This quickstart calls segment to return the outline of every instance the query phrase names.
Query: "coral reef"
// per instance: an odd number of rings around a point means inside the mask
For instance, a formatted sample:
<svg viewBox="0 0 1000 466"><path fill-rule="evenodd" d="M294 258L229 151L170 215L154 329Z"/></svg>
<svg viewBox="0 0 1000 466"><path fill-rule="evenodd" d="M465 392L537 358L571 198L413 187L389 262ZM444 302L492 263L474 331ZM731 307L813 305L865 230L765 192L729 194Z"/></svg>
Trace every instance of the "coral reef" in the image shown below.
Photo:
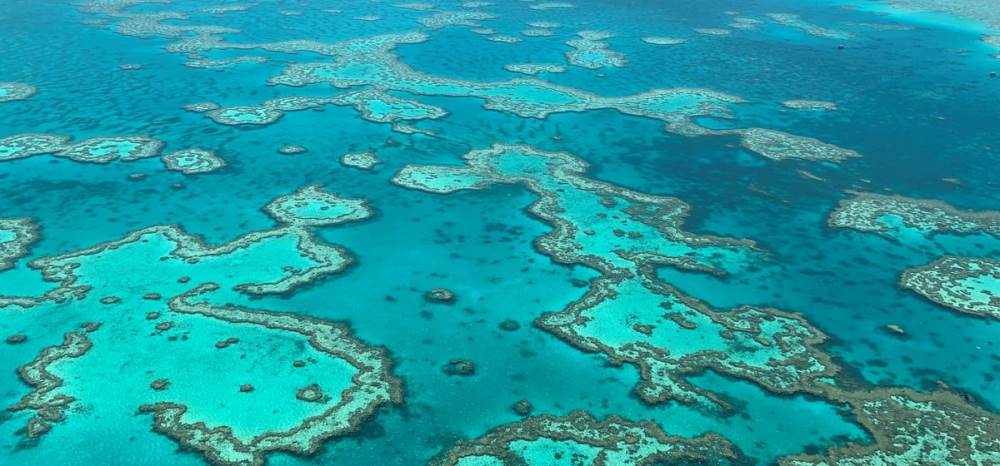
<svg viewBox="0 0 1000 466"><path fill-rule="evenodd" d="M945 256L925 266L911 269L904 272L900 279L900 286L910 289L934 302L958 311L973 315L1000 319L1000 261L987 258L980 258Z"/></svg>
<svg viewBox="0 0 1000 466"><path fill-rule="evenodd" d="M1000 238L1000 211L963 211L941 201L909 198L902 196L867 193L854 193L852 197L842 200L826 221L830 227L849 228L860 231L877 233L893 238L898 230L898 224L918 230L928 235L938 233L969 234L985 233Z"/></svg>
<svg viewBox="0 0 1000 466"><path fill-rule="evenodd" d="M194 148L178 151L163 155L161 158L168 170L179 171L186 175L208 173L222 168L226 165L225 161L216 155L214 151Z"/></svg>
<svg viewBox="0 0 1000 466"><path fill-rule="evenodd" d="M33 244L39 239L39 232L38 228L32 219L23 217L16 218L0 218L0 272L13 267L14 263L27 254L30 247Z"/></svg>
<svg viewBox="0 0 1000 466"><path fill-rule="evenodd" d="M27 99L34 95L38 91L35 87L27 84L14 82L0 82L0 103L8 102Z"/></svg>
<svg viewBox="0 0 1000 466"><path fill-rule="evenodd" d="M604 465L678 464L721 464L739 457L730 442L715 434L708 434L689 439L665 434L656 424L649 422L636 423L612 416L600 422L583 411L575 411L563 417L546 416L530 417L518 422L501 426L479 438L459 443L430 463L435 466L514 464L537 465L562 463Z"/></svg>

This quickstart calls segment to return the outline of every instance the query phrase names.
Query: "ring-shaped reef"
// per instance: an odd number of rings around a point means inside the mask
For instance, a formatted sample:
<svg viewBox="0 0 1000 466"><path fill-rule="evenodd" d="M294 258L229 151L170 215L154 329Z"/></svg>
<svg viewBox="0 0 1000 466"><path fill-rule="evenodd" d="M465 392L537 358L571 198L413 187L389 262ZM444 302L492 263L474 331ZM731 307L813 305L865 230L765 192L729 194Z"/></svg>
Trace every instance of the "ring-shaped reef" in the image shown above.
<svg viewBox="0 0 1000 466"><path fill-rule="evenodd" d="M214 109L202 111L201 108L206 108L205 104L193 111L202 113L217 123L234 126L262 126L274 123L284 116L285 112L298 111L317 108L333 103L333 99L316 97L294 96L267 100L256 106L219 107Z"/></svg>
<svg viewBox="0 0 1000 466"><path fill-rule="evenodd" d="M1000 238L1000 211L966 211L937 200L918 199L895 195L888 195L872 193L855 193L852 197L842 200L829 216L826 223L832 228L848 228L863 232L877 233L891 239L896 237L901 226L915 229L926 235L939 233L970 234L984 233Z"/></svg>
<svg viewBox="0 0 1000 466"><path fill-rule="evenodd" d="M64 157L75 161L95 163L106 163L117 160L129 161L158 156L163 145L161 141L145 136L118 136L116 137L101 137L88 139L74 144L54 155Z"/></svg>
<svg viewBox="0 0 1000 466"><path fill-rule="evenodd" d="M443 118L449 114L445 110L439 107L422 103L417 101L398 97L378 89L369 89L344 93L331 99L331 103L336 105L351 106L361 113L362 118L371 122L391 124L396 131L406 133L414 132L410 127L401 123L401 122Z"/></svg>
<svg viewBox="0 0 1000 466"><path fill-rule="evenodd" d="M0 103L22 100L28 99L38 91L34 86L27 84L15 82L0 82Z"/></svg>
<svg viewBox="0 0 1000 466"><path fill-rule="evenodd" d="M42 133L22 133L0 139L0 161L14 160L42 154L49 154L79 162L103 164L118 160L129 161L158 156L163 145L162 141L146 136L119 136L90 138L76 143L69 143L69 137Z"/></svg>
<svg viewBox="0 0 1000 466"><path fill-rule="evenodd" d="M431 462L431 466L477 466L574 464L603 465L684 464L722 465L736 460L738 455L731 443L714 433L689 438L667 435L653 422L633 422L614 416L600 422L584 411L574 411L565 416L541 416L527 418L518 422L501 426L474 440L460 442Z"/></svg>
<svg viewBox="0 0 1000 466"><path fill-rule="evenodd" d="M282 404L293 404L290 398L296 399L299 406L316 405L312 412L298 424L284 430L265 431L254 436L242 435L229 426L210 427L203 421L184 420L190 406L170 401L161 401L140 406L138 411L154 415L154 430L168 436L187 448L204 453L210 463L226 465L263 464L267 452L282 451L300 454L313 454L327 438L354 433L382 404L402 402L401 384L390 372L391 365L384 350L367 346L351 336L350 330L346 325L311 319L296 315L254 310L233 306L215 306L205 302L189 302L190 297L213 289L214 284L206 284L172 300L168 307L174 313L209 317L240 325L250 324L291 333L322 355L339 362L338 372L315 372L311 380L322 379L326 387L313 383L308 386L318 393L328 392L339 394L332 400L327 397L302 397L302 388L282 393ZM259 381L254 386L254 396L258 396L262 387ZM253 401L272 406L266 399Z"/></svg>
<svg viewBox="0 0 1000 466"><path fill-rule="evenodd" d="M0 272L13 267L14 263L29 253L29 249L40 237L38 227L31 218L23 217L0 218Z"/></svg>
<svg viewBox="0 0 1000 466"><path fill-rule="evenodd" d="M716 396L687 382L684 376L712 369L756 382L774 392L789 393L813 384L813 379L829 376L837 371L827 355L816 348L827 337L797 315L772 309L745 306L731 311L717 311L657 279L656 267L669 266L722 275L742 268L747 261L762 254L749 242L688 233L681 227L689 207L678 199L647 195L586 177L587 163L567 153L542 152L527 146L498 144L489 149L470 152L464 156L465 166L406 166L391 180L400 186L443 194L468 189L483 189L496 184L522 184L539 197L528 211L554 227L552 232L534 241L536 249L560 263L582 265L597 270L602 275L591 282L587 295L560 311L544 314L534 324L586 351L604 353L613 364L630 363L640 368L641 381L636 391L642 400L653 403L674 399L690 403L723 403Z"/></svg>
<svg viewBox="0 0 1000 466"><path fill-rule="evenodd" d="M272 99L255 106L220 107L211 103L198 104L190 110L203 113L217 123L238 126L260 126L272 124L279 120L286 112L317 109L325 105L351 106L361 113L361 117L371 122L391 124L396 131L408 134L421 131L402 122L442 118L448 114L444 109L412 100L398 97L378 89L369 89L349 92L332 97L319 97L297 96Z"/></svg>
<svg viewBox="0 0 1000 466"><path fill-rule="evenodd" d="M370 170L382 162L372 150L361 152L355 152L344 154L339 161L345 166L357 168L365 170Z"/></svg>
<svg viewBox="0 0 1000 466"><path fill-rule="evenodd" d="M192 148L178 151L163 155L161 159L168 170L179 171L185 175L189 175L207 173L220 169L226 166L225 162L222 158L218 157L214 151L202 149Z"/></svg>
<svg viewBox="0 0 1000 466"><path fill-rule="evenodd" d="M250 233L220 246L209 246L175 226L151 227L98 246L60 256L37 259L29 264L54 286L41 296L0 297L0 331L17 331L29 336L25 345L37 344L38 356L18 370L30 390L9 408L15 421L25 422L25 436L39 438L59 429L71 436L82 436L97 422L124 423L138 412L152 414L153 429L218 465L262 465L270 451L313 454L325 439L353 432L382 405L401 402L400 382L391 373L391 361L384 350L357 341L345 324L215 302L232 302L253 294L284 293L345 268L352 260L342 248L317 242L306 225L329 225L358 219L341 213L320 221L310 209L287 209L275 217L282 223L273 230ZM302 400L300 390L315 384L324 398ZM54 341L50 332L62 325L68 333ZM117 383L105 383L111 370ZM81 326L65 328L72 321L85 322ZM272 205L289 204L280 197Z"/></svg>
<svg viewBox="0 0 1000 466"><path fill-rule="evenodd" d="M23 133L0 138L0 161L6 161L24 158L42 154L50 154L58 152L66 148L70 137L41 133Z"/></svg>
<svg viewBox="0 0 1000 466"><path fill-rule="evenodd" d="M363 220L369 218L373 215L365 199L359 199L343 198L331 193L323 191L319 185L308 185L291 194L277 197L264 207L265 212L280 223L296 226L327 226Z"/></svg>
<svg viewBox="0 0 1000 466"><path fill-rule="evenodd" d="M1000 261L987 258L945 256L925 266L906 270L900 278L900 286L909 289L934 302L957 311L978 316L1000 319Z"/></svg>
<svg viewBox="0 0 1000 466"><path fill-rule="evenodd" d="M582 31L577 33L578 38L564 42L574 49L565 53L568 64L590 69L595 69L611 67L623 67L627 62L624 54L609 49L606 39L613 37L611 33L600 31Z"/></svg>
<svg viewBox="0 0 1000 466"><path fill-rule="evenodd" d="M202 281L221 281L209 279L222 272L213 269L213 265L224 264L243 256L248 260L265 261L254 265L259 268L256 273L239 274L240 282L233 285L232 290L253 295L283 294L323 276L338 272L350 264L351 259L344 249L318 242L309 230L301 226L312 224L316 219L294 217L292 212L280 217L280 221L289 221L276 229L248 233L222 245L214 246L203 243L199 237L188 234L178 225L164 225L145 228L128 234L124 238L62 256L42 258L31 261L29 266L40 271L46 281L57 284L40 297L0 296L0 307L11 306L31 307L48 302L60 303L72 299L82 299L91 293L93 287L79 277L78 270L83 263L110 250L135 249L134 254L147 254L140 257L159 257L162 266L168 270L192 268L191 273L206 268ZM282 268L275 264L266 264L268 251L275 254L286 254L296 259ZM129 277L124 276L119 280L109 280L123 286L127 285ZM196 281L200 277L196 274L177 274ZM120 259L126 263L132 262L125 257ZM155 275L163 271L147 271ZM353 220L356 215L344 220Z"/></svg>

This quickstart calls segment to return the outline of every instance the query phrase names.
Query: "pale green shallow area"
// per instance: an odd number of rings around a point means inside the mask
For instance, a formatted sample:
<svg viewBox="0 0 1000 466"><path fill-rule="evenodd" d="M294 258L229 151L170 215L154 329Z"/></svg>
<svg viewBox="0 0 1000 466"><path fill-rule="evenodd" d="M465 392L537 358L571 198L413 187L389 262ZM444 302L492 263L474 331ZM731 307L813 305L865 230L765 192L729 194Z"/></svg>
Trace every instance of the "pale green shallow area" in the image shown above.
<svg viewBox="0 0 1000 466"><path fill-rule="evenodd" d="M177 165L183 169L196 169L204 166L202 161L198 158L189 156L179 157L177 161Z"/></svg>
<svg viewBox="0 0 1000 466"><path fill-rule="evenodd" d="M564 263L582 263L599 270L604 276L592 282L589 294L563 311L545 314L537 324L583 349L601 352L616 360L629 361L641 367L643 381L637 389L640 396L650 402L672 399L711 404L712 397L683 380L685 374L711 367L761 383L778 391L793 391L805 380L828 373L833 365L810 346L823 338L818 332L792 316L748 307L722 314L645 275L658 265L669 264L693 270L721 274L736 271L756 254L750 244L722 238L700 237L680 229L688 207L676 199L644 195L585 177L587 164L567 153L546 153L525 146L497 145L465 154L467 176L484 179L476 185L467 184L476 178L455 179L464 169L452 166L408 166L393 179L402 186L438 193L464 189L480 189L494 183L523 183L540 196L531 213L558 227L555 232L539 240L543 252Z"/></svg>
<svg viewBox="0 0 1000 466"><path fill-rule="evenodd" d="M400 120L415 120L439 118L445 116L447 112L440 108L431 105L423 104L417 101L400 98L381 91L359 91L345 94L333 99L333 103L353 106L362 112L363 118L376 122L394 122Z"/></svg>
<svg viewBox="0 0 1000 466"><path fill-rule="evenodd" d="M0 161L8 161L40 154L52 154L79 162L92 163L106 163L117 160L132 161L157 155L163 143L147 136L123 136L97 137L83 140L67 145L68 137L51 134L33 133L10 135L0 140Z"/></svg>
<svg viewBox="0 0 1000 466"><path fill-rule="evenodd" d="M294 206L291 210L294 214L300 218L313 220L317 219L342 218L353 213L356 209L346 205L336 205L332 206L327 203L317 200L308 200Z"/></svg>
<svg viewBox="0 0 1000 466"><path fill-rule="evenodd" d="M64 148L64 144L68 138L53 135L29 133L31 134L13 135L0 139L0 161L11 160L41 153L52 153Z"/></svg>
<svg viewBox="0 0 1000 466"><path fill-rule="evenodd" d="M837 207L831 212L827 222L832 227L849 228L864 232L873 232L895 237L904 242L916 240L918 236L930 236L940 233L947 233L968 235L982 233L989 234L1000 238L1000 211L966 211L940 201L869 193L853 193L852 197L842 200Z"/></svg>
<svg viewBox="0 0 1000 466"><path fill-rule="evenodd" d="M266 432L287 430L296 427L305 418L318 415L339 401L339 394L352 385L351 378L357 369L341 360L332 359L310 348L305 337L269 331L257 325L233 324L202 317L175 316L163 308L163 320L173 321L173 328L160 334L154 328L155 322L146 321L141 315L127 316L104 312L108 318L114 318L91 336L95 346L78 364L64 363L65 369L53 371L67 380L62 392L79 397L104 422L124 416L133 416L137 405L167 401L186 404L190 410L184 416L185 423L202 421L211 426L230 425L235 436L245 441ZM324 403L311 403L295 399L295 391L322 380L322 389L334 398ZM162 393L149 389L150 381L167 378L170 386ZM118 382L110 387L100 381L108 379L108 368L126 368L113 371ZM120 306L150 310L158 309L147 304L125 301ZM214 343L235 337L240 342L224 349L217 349ZM124 338L131 342L127 349L115 346L106 338ZM306 369L293 368L292 360L316 360ZM253 384L254 392L240 393L240 385ZM171 342L167 339L182 335L183 340Z"/></svg>
<svg viewBox="0 0 1000 466"><path fill-rule="evenodd" d="M986 310L987 309L995 308L994 303L991 303L991 299L1000 296L1000 278L997 277L999 270L995 270L991 273L987 271L980 271L980 275L973 276L965 279L960 282L959 287L970 295L971 304L961 306L963 307L972 307Z"/></svg>
<svg viewBox="0 0 1000 466"><path fill-rule="evenodd" d="M457 462L457 466L504 466L504 462L502 460L492 456L468 456L462 458Z"/></svg>
<svg viewBox="0 0 1000 466"><path fill-rule="evenodd" d="M158 291L164 296L175 296L192 287L176 281L182 277L190 277L190 282L196 284L211 282L220 284L224 290L243 283L264 283L277 282L291 274L284 267L291 267L296 270L304 270L314 265L313 261L299 254L287 254L297 250L299 237L293 230L223 255L210 255L199 257L197 262L192 264L180 258L172 258L149 265L123 259L130 257L144 257L150 260L167 257L178 244L155 232L142 235L137 242L109 253L76 257L69 260L79 263L79 270L93 277L87 280L87 275L83 275L86 283L100 284L102 290L112 295L141 295L150 291ZM119 260L108 260L106 256L114 256L122 251L132 254L119 256Z"/></svg>
<svg viewBox="0 0 1000 466"><path fill-rule="evenodd" d="M815 138L762 128L714 129L696 124L697 116L734 120L736 106L747 102L736 96L701 88L656 88L640 93L625 96L605 97L585 91L534 79L514 79L506 81L482 82L432 76L413 70L392 53L394 46L426 40L426 36L417 32L386 37L386 43L370 53L346 53L339 55L333 63L290 64L281 74L270 79L271 84L299 86L328 82L336 87L349 88L365 85L423 95L483 98L485 108L530 118L546 118L552 114L607 109L664 121L666 131L686 136L738 135L746 149L772 160L802 159L812 161L838 162L862 156L855 151L826 143ZM625 59L599 41L612 35L596 31L584 31L577 34L583 38L566 43L581 48L567 53L570 63L587 68L598 68L606 66L623 66ZM339 48L350 49L342 43Z"/></svg>
<svg viewBox="0 0 1000 466"><path fill-rule="evenodd" d="M86 145L77 149L77 151L85 151L87 155L77 156L82 159L93 158L97 159L111 156L117 158L125 157L140 147L138 143L131 141L103 141Z"/></svg>
<svg viewBox="0 0 1000 466"><path fill-rule="evenodd" d="M267 121L271 118L266 112L254 109L224 109L219 114L220 119L224 119L237 124L255 124Z"/></svg>
<svg viewBox="0 0 1000 466"><path fill-rule="evenodd" d="M426 118L430 113L425 109L412 105L394 105L385 101L375 100L366 102L367 107L372 114L373 118L378 119L389 119L390 116L402 119L415 119Z"/></svg>
<svg viewBox="0 0 1000 466"><path fill-rule="evenodd" d="M471 456L473 464L480 461L489 463L491 456L515 464L541 465L546 464L566 465L589 464L712 464L717 465L734 464L738 456L728 441L713 433L690 438L671 436L651 422L634 422L615 417L598 420L581 411L575 411L564 417L543 416L528 417L519 422L502 425L478 439L460 443L431 463L436 466L451 466L463 464L463 459Z"/></svg>
<svg viewBox="0 0 1000 466"><path fill-rule="evenodd" d="M641 464L657 451L740 448L750 463L774 464L791 455L803 464L987 464L998 461L991 321L951 312L896 285L901 271L947 254L994 257L981 223L956 222L966 234L943 233L933 218L917 229L893 214L874 215L874 236L823 228L823 219L846 190L910 193L981 211L993 203L981 164L995 158L988 145L991 87L975 38L910 26L853 9L786 1L610 5L539 2L449 2L410 6L362 1L309 7L269 1L221 6L195 1L100 0L81 6L11 0L0 21L13 40L0 62L10 77L39 86L38 96L0 108L0 181L10 189L0 200L5 215L37 218L42 238L0 278L11 319L0 326L0 358L8 362L0 397L10 407L30 389L13 370L58 345L67 331L94 344L83 355L62 357L47 367L66 382L53 393L77 397L47 434L31 439L22 429L35 409L10 412L0 426L1 464L206 464L423 464L469 440L583 409L600 422L622 415L615 429L573 428L458 460L458 464L504 464L508 453L530 464ZM28 264L33 259L69 252L150 226L174 223L218 246L258 233L230 252L206 246L172 252L176 237L158 229L102 252L50 262L50 278L80 278L54 291ZM287 430L347 399L328 426L246 451L194 423L228 427L244 443L267 429ZM181 157L177 171L162 170L170 155L188 146L219 152L230 165L209 176L193 176L200 162ZM345 355L324 351L308 331L343 319L353 328L317 333L336 343L363 339ZM511 79L510 63L553 63L565 70L538 79ZM792 99L836 103L838 112L794 112L779 105ZM645 418L651 437L597 447ZM996 283L969 277L955 282L979 303ZM138 404L183 402L190 411L171 421L175 407L136 413ZM685 46L652 48L642 37L679 38ZM442 370L459 357L475 369L461 376ZM326 397L317 403L297 399L315 382ZM402 384L365 382L370 367ZM438 287L455 293L447 304L425 298ZM219 283L180 300L170 299L208 281ZM58 156L75 143L85 147L73 160ZM518 400L531 401L529 416L512 407ZM295 147L309 149L300 158L280 155ZM723 27L726 35L700 35L697 31ZM161 392L149 386L160 377L170 382ZM566 441L566 430L588 441Z"/></svg>
<svg viewBox="0 0 1000 466"><path fill-rule="evenodd" d="M318 185L310 185L300 189L294 193L278 197L263 209L276 220L285 224L301 226L325 226L366 219L373 214L365 200L339 197L335 194L325 191Z"/></svg>
<svg viewBox="0 0 1000 466"><path fill-rule="evenodd" d="M575 464L591 464L603 450L593 446L578 443L574 441L560 441L543 438L538 440L528 441L515 441L510 444L510 450L525 460L529 464L550 464L554 466L571 466ZM613 462L617 459L611 454L606 460Z"/></svg>
<svg viewBox="0 0 1000 466"><path fill-rule="evenodd" d="M987 258L974 258L947 256L926 266L907 270L900 279L900 284L933 301L947 307L970 314L1000 319L1000 262Z"/></svg>
<svg viewBox="0 0 1000 466"><path fill-rule="evenodd" d="M188 149L163 155L161 158L168 169L179 171L185 174L196 174L212 172L225 166L227 164L212 151L201 149Z"/></svg>
<svg viewBox="0 0 1000 466"><path fill-rule="evenodd" d="M880 234L905 245L923 247L934 245L948 252L961 246L955 242L956 235L963 235L978 241L992 242L990 236L1000 239L1000 211L975 211L961 210L939 201L866 193L855 193L854 197L843 200L831 213L827 221L830 226ZM901 287L907 288L940 305L972 315L1000 318L1000 266L993 258L957 257L949 254L923 266L910 268L904 271L899 281Z"/></svg>
<svg viewBox="0 0 1000 466"><path fill-rule="evenodd" d="M14 82L0 82L0 103L27 99L34 95L36 91L35 87L29 84Z"/></svg>
<svg viewBox="0 0 1000 466"><path fill-rule="evenodd" d="M243 300L237 289L253 293L279 292L343 268L349 260L338 248L313 243L308 232L298 227L286 227L248 235L213 249L173 227L157 227L133 234L123 240L65 256L42 259L32 264L45 270L49 280L63 280L40 296L4 297L0 301L5 307L0 333L26 335L30 343L25 349L58 344L60 332L83 328L87 331L66 334L89 342L82 353L46 363L50 379L24 379L40 391L20 394L31 403L14 415L11 422L32 426L33 435L53 435L47 430L85 428L92 432L130 424L140 407L157 403L177 403L187 407L181 421L187 424L203 422L210 428L223 426L236 441L250 446L258 436L295 431L306 419L332 415L344 392L358 383L361 353L349 360L320 350L310 335L271 324L226 321L227 317L179 311L165 301L204 283L217 284L219 291L205 297L214 300ZM299 400L299 391L312 385L320 390L320 400ZM363 407L355 403L343 415L352 416ZM336 422L340 427L352 423L347 417ZM366 402L366 397L352 395L359 402Z"/></svg>
<svg viewBox="0 0 1000 466"><path fill-rule="evenodd" d="M640 112L644 106L655 112L687 110L697 111L691 104L703 99L711 103L723 103L734 99L727 96L713 99L699 90L657 93L655 98L636 96L620 98L602 98L573 89L556 86L542 81L527 79L516 79L504 82L481 83L426 76L410 69L402 64L390 62L395 58L388 56L352 55L341 59L335 64L292 65L284 74L272 79L275 83L297 85L311 81L320 82L328 81L342 87L366 84L418 94L479 97L486 100L485 107L529 117L543 117L554 112L579 111L591 108L618 108L628 112Z"/></svg>

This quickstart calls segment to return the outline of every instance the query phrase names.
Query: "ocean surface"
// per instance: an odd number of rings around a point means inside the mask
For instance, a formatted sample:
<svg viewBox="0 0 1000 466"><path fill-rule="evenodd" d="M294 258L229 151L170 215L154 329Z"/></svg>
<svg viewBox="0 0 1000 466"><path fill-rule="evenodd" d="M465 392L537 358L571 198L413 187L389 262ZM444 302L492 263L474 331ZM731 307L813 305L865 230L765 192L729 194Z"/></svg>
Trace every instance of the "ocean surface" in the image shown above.
<svg viewBox="0 0 1000 466"><path fill-rule="evenodd" d="M1000 465L1000 24L1000 4L982 1L770 0L494 0L247 0L3 0L0 4L0 340L0 465L630 465Z"/></svg>

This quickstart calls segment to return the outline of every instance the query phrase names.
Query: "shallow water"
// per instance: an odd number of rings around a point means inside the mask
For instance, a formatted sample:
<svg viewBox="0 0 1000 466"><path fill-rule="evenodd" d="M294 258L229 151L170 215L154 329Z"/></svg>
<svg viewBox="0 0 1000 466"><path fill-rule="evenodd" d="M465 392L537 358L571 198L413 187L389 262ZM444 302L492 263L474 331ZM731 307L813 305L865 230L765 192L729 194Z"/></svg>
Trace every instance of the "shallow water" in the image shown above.
<svg viewBox="0 0 1000 466"><path fill-rule="evenodd" d="M942 305L899 284L902 273L948 256L991 259L994 275L966 280L975 296L1000 309L1000 136L1000 78L989 77L1000 65L981 35L998 33L979 20L860 2L726 1L682 2L575 0L569 6L543 0L462 6L468 2L271 1L234 2L97 0L90 3L8 1L0 15L0 82L32 87L0 86L0 315L2 359L0 433L0 464L500 464L590 464L602 455L622 464L657 458L668 464L824 464L935 464L1000 464L999 309L983 316ZM937 442L941 430L902 422L923 403L970 438L978 436L978 453L951 444L918 452L876 441L882 434ZM871 195L896 195L915 217L891 211L870 216L876 230L830 222L837 205ZM160 157L185 149L204 149L219 157L200 173L171 170ZM27 133L59 135L31 152L10 137ZM378 158L371 170L343 164L342 155L370 151ZM280 197L305 192L314 197L276 214ZM512 64L559 65L532 76L503 68ZM835 104L835 110L791 108L793 99ZM764 147L749 142L751 128L774 130ZM616 427L592 430L577 409ZM166 402L188 408L171 427ZM455 374L455 359L473 363L472 374ZM528 418L511 407L521 399L532 405ZM649 37L684 39L675 45L650 44ZM317 401L301 390L314 384L322 389ZM29 217L21 231L2 221ZM442 301L428 294L437 288L454 294ZM903 407L884 415L889 398Z"/></svg>

